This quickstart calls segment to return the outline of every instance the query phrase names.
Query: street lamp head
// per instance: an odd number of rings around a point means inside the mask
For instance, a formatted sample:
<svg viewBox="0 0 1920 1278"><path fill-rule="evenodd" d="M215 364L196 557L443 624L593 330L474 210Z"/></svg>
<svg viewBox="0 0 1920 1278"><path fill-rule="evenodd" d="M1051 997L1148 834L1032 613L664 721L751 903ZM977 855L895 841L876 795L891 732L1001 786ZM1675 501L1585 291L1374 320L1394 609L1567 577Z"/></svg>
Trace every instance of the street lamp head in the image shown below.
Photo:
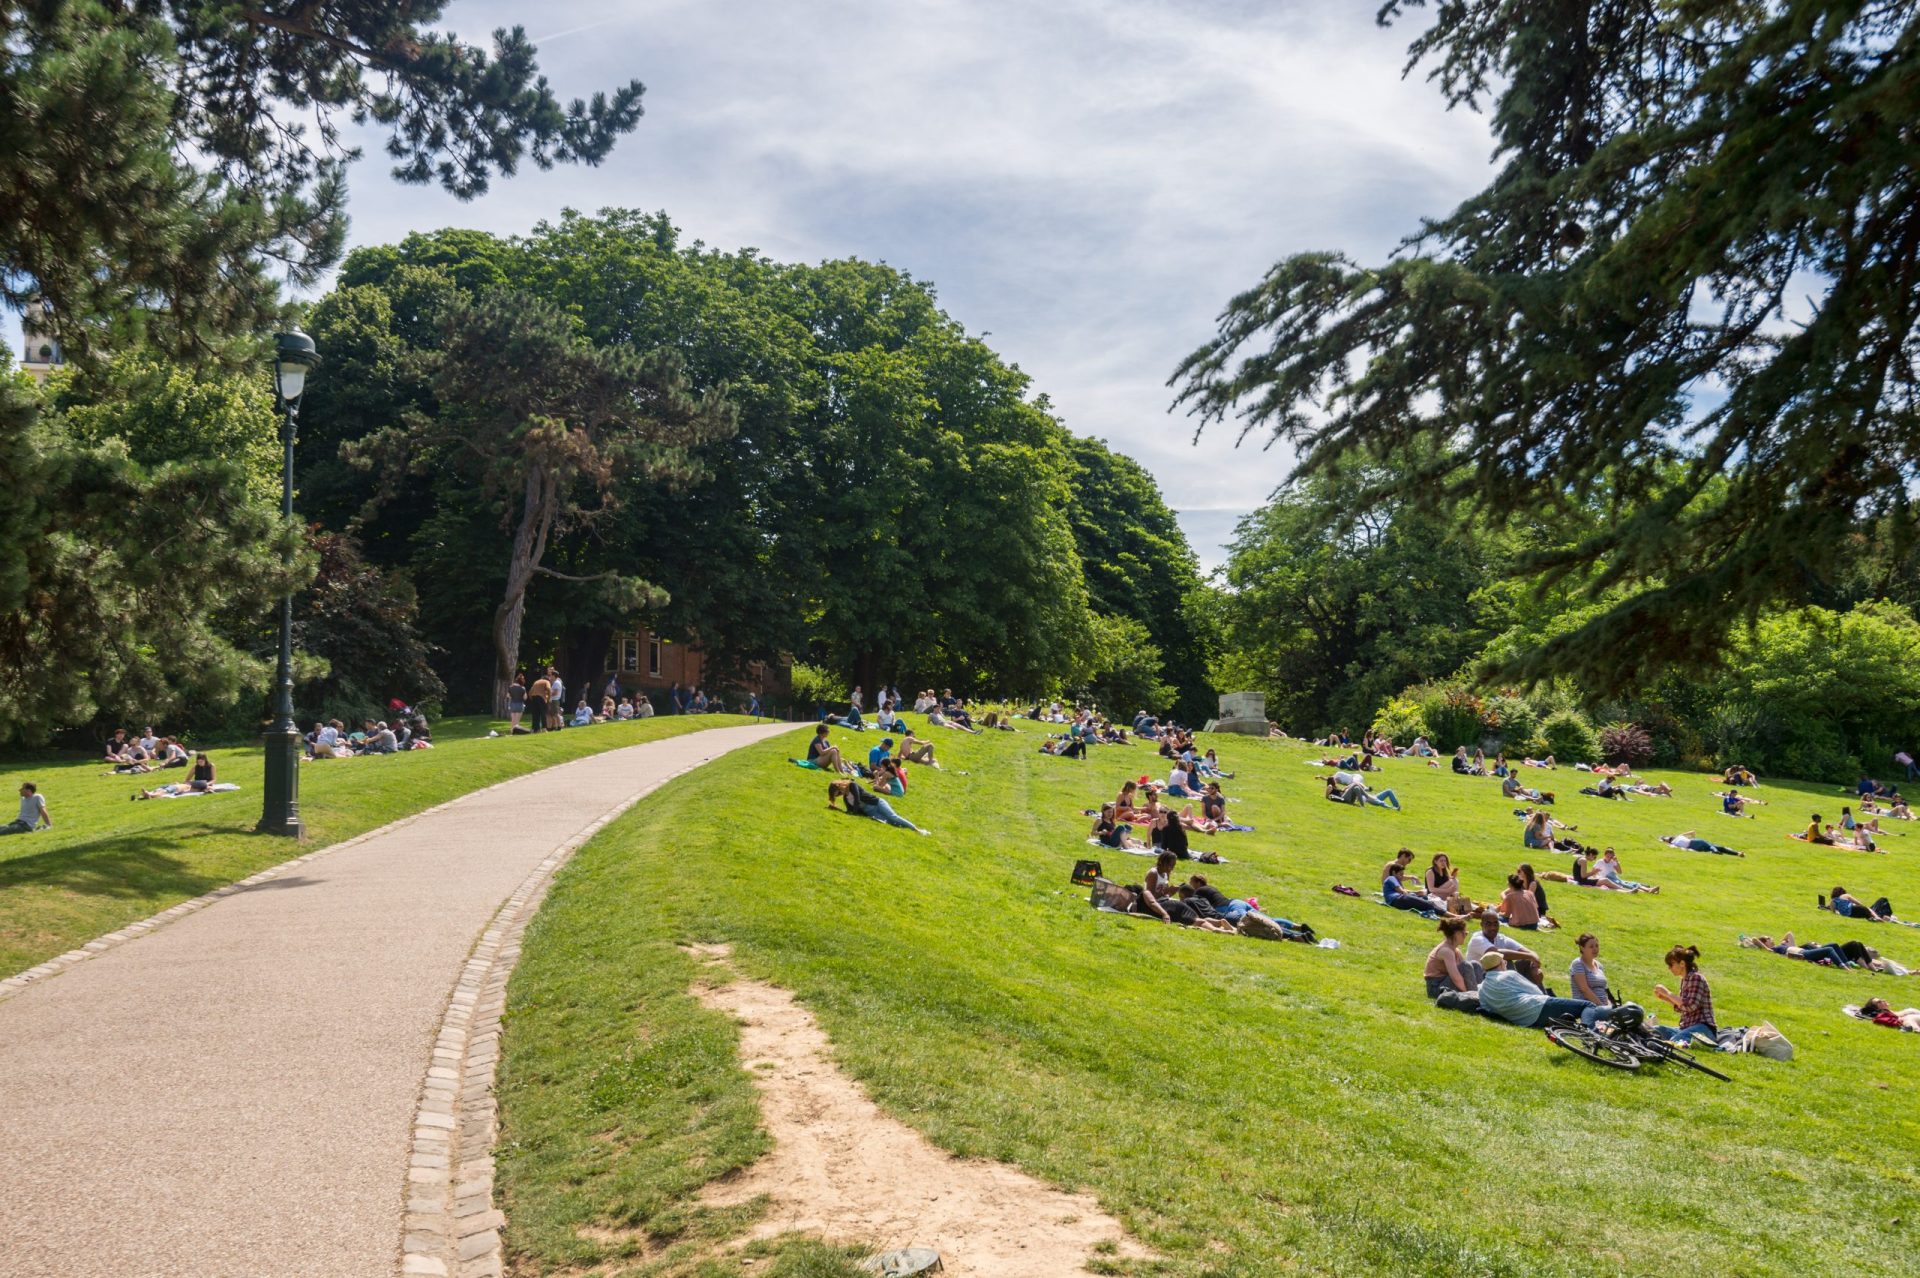
<svg viewBox="0 0 1920 1278"><path fill-rule="evenodd" d="M308 372L319 363L319 356L313 340L306 334L297 330L279 333L275 337L275 381L280 400L289 404L300 399Z"/></svg>

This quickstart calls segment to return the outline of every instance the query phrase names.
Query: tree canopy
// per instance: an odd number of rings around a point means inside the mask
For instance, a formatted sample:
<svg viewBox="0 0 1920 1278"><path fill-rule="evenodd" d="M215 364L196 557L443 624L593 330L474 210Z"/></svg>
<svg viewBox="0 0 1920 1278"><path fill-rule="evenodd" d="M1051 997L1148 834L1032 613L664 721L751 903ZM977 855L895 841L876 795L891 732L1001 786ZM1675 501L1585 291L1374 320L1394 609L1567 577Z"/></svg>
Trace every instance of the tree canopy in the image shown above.
<svg viewBox="0 0 1920 1278"><path fill-rule="evenodd" d="M439 184L464 199L485 191L494 174L511 175L522 161L597 163L640 118L640 83L563 105L540 73L522 28L494 32L490 50L433 29L447 6L435 0L241 4L218 0L11 0L0 5L0 287L0 301L14 306L44 296L67 349L82 359L105 338L124 348L144 325L169 343L203 349L269 322L278 308L271 269L298 286L313 284L338 261L345 234L345 166L357 154L342 141L342 123L382 125L397 181Z"/></svg>
<svg viewBox="0 0 1920 1278"><path fill-rule="evenodd" d="M1595 688L1633 682L1664 665L1712 662L1729 625L1775 603L1810 599L1839 573L1853 529L1870 519L1899 547L1915 542L1911 491L1920 463L1920 8L1852 0L1708 0L1680 5L1654 0L1441 0L1411 49L1453 107L1490 107L1501 168L1488 186L1449 215L1418 227L1391 262L1365 267L1325 251L1291 256L1228 305L1217 333L1176 371L1177 399L1207 425L1230 419L1295 444L1309 474L1356 455L1418 457L1355 508L1395 499L1496 522L1603 501L1590 535L1517 562L1516 571L1572 583L1609 606L1522 657L1520 673L1572 672ZM1399 0L1380 9L1383 24L1425 6Z"/></svg>

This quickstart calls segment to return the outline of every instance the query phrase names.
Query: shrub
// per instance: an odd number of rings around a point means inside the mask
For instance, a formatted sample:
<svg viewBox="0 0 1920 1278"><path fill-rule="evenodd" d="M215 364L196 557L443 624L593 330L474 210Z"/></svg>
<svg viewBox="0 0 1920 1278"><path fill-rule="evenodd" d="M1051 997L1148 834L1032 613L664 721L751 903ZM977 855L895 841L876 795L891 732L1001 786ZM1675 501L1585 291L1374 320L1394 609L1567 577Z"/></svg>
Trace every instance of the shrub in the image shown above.
<svg viewBox="0 0 1920 1278"><path fill-rule="evenodd" d="M1599 735L1599 749L1604 760L1616 764L1623 763L1636 767L1646 766L1652 760L1655 752L1651 735L1643 729L1631 723L1613 723L1602 729Z"/></svg>
<svg viewBox="0 0 1920 1278"><path fill-rule="evenodd" d="M1406 697L1395 697L1389 699L1374 717L1371 730L1376 735L1383 734L1401 746L1410 745L1416 737L1431 735L1420 704Z"/></svg>
<svg viewBox="0 0 1920 1278"><path fill-rule="evenodd" d="M1511 751L1525 749L1536 736L1541 720L1540 714L1527 698L1514 689L1504 689L1486 698L1482 712L1482 720L1486 731L1497 740L1497 746Z"/></svg>
<svg viewBox="0 0 1920 1278"><path fill-rule="evenodd" d="M1483 703L1479 696L1457 685L1430 685L1417 690L1420 710L1429 730L1429 741L1437 750L1450 751L1462 745L1474 747L1479 745L1483 732Z"/></svg>
<svg viewBox="0 0 1920 1278"><path fill-rule="evenodd" d="M822 669L796 661L791 668L792 697L796 708L810 714L816 704L836 704L845 702L850 692L845 681Z"/></svg>
<svg viewBox="0 0 1920 1278"><path fill-rule="evenodd" d="M1593 728L1584 715L1575 710L1564 709L1552 713L1540 724L1539 735L1540 746L1560 763L1594 762L1599 754L1599 740Z"/></svg>

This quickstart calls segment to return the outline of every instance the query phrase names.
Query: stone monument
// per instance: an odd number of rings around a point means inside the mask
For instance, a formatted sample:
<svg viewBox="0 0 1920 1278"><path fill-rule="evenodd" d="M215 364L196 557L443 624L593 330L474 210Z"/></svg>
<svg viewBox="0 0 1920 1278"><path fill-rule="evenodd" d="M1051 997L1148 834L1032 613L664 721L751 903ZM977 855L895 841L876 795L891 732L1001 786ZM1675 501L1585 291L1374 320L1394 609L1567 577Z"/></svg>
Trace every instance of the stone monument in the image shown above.
<svg viewBox="0 0 1920 1278"><path fill-rule="evenodd" d="M1222 694L1219 700L1219 718L1207 724L1206 730L1264 737L1268 734L1268 723L1265 713L1264 694L1252 692Z"/></svg>

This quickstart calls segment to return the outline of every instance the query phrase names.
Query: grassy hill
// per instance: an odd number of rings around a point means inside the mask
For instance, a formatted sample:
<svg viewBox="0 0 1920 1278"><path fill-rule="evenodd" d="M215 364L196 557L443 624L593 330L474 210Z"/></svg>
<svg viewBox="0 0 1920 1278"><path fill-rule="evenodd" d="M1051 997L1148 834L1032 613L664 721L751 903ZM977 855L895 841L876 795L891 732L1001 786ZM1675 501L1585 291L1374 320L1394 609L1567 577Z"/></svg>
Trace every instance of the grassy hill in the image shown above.
<svg viewBox="0 0 1920 1278"><path fill-rule="evenodd" d="M839 1274L841 1264L815 1247L774 1248L750 1271L711 1256L745 1221L692 1205L697 1187L753 1160L765 1146L730 1022L689 1000L685 941L733 943L738 968L796 991L833 1038L839 1060L884 1107L951 1151L1014 1162L1066 1187L1087 1187L1179 1274L1890 1274L1910 1272L1918 1215L1920 1040L1843 1017L1840 1006L1875 993L1920 1004L1920 981L1829 969L1735 946L1742 930L1833 940L1860 936L1900 962L1920 967L1920 930L1839 920L1814 905L1834 883L1905 906L1920 832L1886 837L1887 856L1811 848L1782 837L1842 801L1832 791L1766 784L1758 820L1719 816L1712 777L1668 773L1675 798L1611 802L1576 795L1580 773L1540 773L1584 842L1618 848L1628 876L1663 885L1658 897L1548 885L1563 931L1530 936L1563 993L1575 935L1594 930L1615 991L1648 1004L1670 944L1698 944L1723 1026L1771 1020L1798 1048L1795 1061L1721 1057L1730 1085L1679 1069L1608 1072L1549 1045L1542 1034L1430 1008L1420 979L1434 924L1328 890L1337 881L1370 891L1395 848L1448 852L1483 899L1520 860L1562 869L1567 858L1528 853L1498 783L1391 760L1382 779L1407 805L1400 813L1323 802L1309 747L1219 736L1233 813L1257 832L1195 839L1233 862L1206 870L1224 888L1340 940L1339 950L1251 941L1092 912L1067 877L1074 858L1095 855L1134 882L1149 862L1087 848L1081 810L1113 795L1124 778L1167 770L1150 745L1096 748L1085 763L1036 755L1036 729L1015 735L933 732L947 770L921 771L897 808L936 833L927 839L825 809L824 778L783 762L800 738L737 752L648 799L579 853L535 922L510 992L501 1168L512 1245L521 1272ZM1673 850L1655 839L1688 827L1750 853L1746 860ZM835 733L862 755L876 736Z"/></svg>

